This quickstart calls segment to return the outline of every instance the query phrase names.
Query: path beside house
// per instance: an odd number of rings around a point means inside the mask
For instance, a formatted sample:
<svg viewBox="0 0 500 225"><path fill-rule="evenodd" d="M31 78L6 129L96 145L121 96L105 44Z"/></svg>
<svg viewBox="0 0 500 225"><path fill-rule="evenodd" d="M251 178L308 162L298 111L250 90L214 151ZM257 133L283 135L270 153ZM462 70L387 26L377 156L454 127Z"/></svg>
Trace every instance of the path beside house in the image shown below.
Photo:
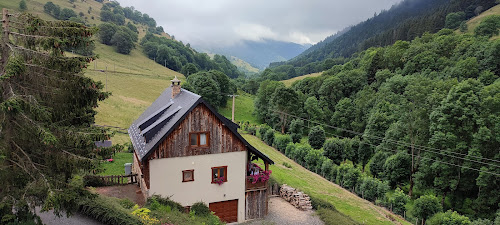
<svg viewBox="0 0 500 225"><path fill-rule="evenodd" d="M72 216L68 217L67 217L65 213L61 213L64 214L60 217L57 217L52 210L46 212L42 212L40 211L40 207L36 207L36 213L40 218L41 219L43 224L50 225L103 225L100 222L81 214L77 212L75 212Z"/></svg>
<svg viewBox="0 0 500 225"><path fill-rule="evenodd" d="M117 185L113 186L99 187L95 188L95 190L98 194L110 197L123 198L127 198L140 206L143 206L146 202L143 195L142 196L141 190L139 186L135 184L130 184L126 185Z"/></svg>
<svg viewBox="0 0 500 225"><path fill-rule="evenodd" d="M255 220L245 223L245 225L256 225L265 224L272 225L270 224L283 225L295 225L299 224L318 225L324 225L324 223L315 213L315 211L302 211L294 207L290 203L279 197L271 197L269 200L268 211L268 215L263 219Z"/></svg>

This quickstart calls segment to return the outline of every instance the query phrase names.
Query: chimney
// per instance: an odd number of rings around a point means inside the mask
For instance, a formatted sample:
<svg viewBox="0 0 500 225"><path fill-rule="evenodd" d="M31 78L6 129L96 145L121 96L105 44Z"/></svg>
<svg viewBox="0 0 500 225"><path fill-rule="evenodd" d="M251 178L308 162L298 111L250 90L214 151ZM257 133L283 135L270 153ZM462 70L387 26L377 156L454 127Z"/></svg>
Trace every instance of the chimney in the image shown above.
<svg viewBox="0 0 500 225"><path fill-rule="evenodd" d="M172 99L176 98L174 97L176 96L180 93L181 89L180 81L181 82L175 75L175 77L172 81L171 79L172 85Z"/></svg>

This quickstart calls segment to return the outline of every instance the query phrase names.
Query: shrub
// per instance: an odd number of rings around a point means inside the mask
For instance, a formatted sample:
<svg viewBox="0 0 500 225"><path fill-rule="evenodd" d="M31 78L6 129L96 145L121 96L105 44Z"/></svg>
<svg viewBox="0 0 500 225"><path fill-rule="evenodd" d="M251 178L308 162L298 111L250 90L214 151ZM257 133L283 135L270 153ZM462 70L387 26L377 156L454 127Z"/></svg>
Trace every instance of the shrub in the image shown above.
<svg viewBox="0 0 500 225"><path fill-rule="evenodd" d="M102 179L101 179L97 176L85 176L83 180L84 182L84 186L87 187L89 186L94 187L99 187L106 186L106 185Z"/></svg>
<svg viewBox="0 0 500 225"><path fill-rule="evenodd" d="M273 146L280 151L280 152L285 153L286 148L288 144L292 142L292 140L290 136L289 135L285 135L277 134L279 135L275 135L274 140Z"/></svg>
<svg viewBox="0 0 500 225"><path fill-rule="evenodd" d="M302 135L293 133L291 134L292 142L295 143L299 143L301 141Z"/></svg>
<svg viewBox="0 0 500 225"><path fill-rule="evenodd" d="M493 221L492 221L488 219L478 219L473 221L472 220L471 225L490 225L494 224Z"/></svg>
<svg viewBox="0 0 500 225"><path fill-rule="evenodd" d="M275 135L273 129L268 129L270 130L267 130L264 136L264 140L267 144L271 146L273 144Z"/></svg>
<svg viewBox="0 0 500 225"><path fill-rule="evenodd" d="M344 163L339 166L337 172L336 183L345 188L350 189L353 191L358 183L361 176L361 172L359 168L353 166L352 162L347 161L349 162L345 163Z"/></svg>
<svg viewBox="0 0 500 225"><path fill-rule="evenodd" d="M285 150L285 155L289 158L294 159L296 147L297 146L293 143L288 143Z"/></svg>
<svg viewBox="0 0 500 225"><path fill-rule="evenodd" d="M424 221L442 210L442 207L438 199L438 198L433 195L424 195L414 201L413 213L416 217L420 218Z"/></svg>
<svg viewBox="0 0 500 225"><path fill-rule="evenodd" d="M271 128L266 125L261 125L258 131L258 132L257 136L261 139L264 140L265 138L264 139L266 132Z"/></svg>
<svg viewBox="0 0 500 225"><path fill-rule="evenodd" d="M287 163L288 162L284 162L281 164L287 168L292 168L291 164Z"/></svg>
<svg viewBox="0 0 500 225"><path fill-rule="evenodd" d="M169 198L171 197L163 197L159 195L153 195L152 197L148 198L146 206L147 205L149 205L155 201L164 206L170 206L172 210L183 211L184 209L184 208L181 204L174 201Z"/></svg>
<svg viewBox="0 0 500 225"><path fill-rule="evenodd" d="M336 183L336 178L337 176L338 166L335 164L334 163L331 169L330 174L328 177L329 177L328 179L333 182Z"/></svg>
<svg viewBox="0 0 500 225"><path fill-rule="evenodd" d="M310 144L312 148L317 149L321 148L323 145L325 141L325 133L324 129L320 126L316 126L312 128L311 127L308 138L309 144Z"/></svg>
<svg viewBox="0 0 500 225"><path fill-rule="evenodd" d="M406 209L406 204L409 202L410 198L409 196L404 193L401 189L397 188L392 196L388 201L388 203L392 205L392 211L397 214L402 215L403 215Z"/></svg>
<svg viewBox="0 0 500 225"><path fill-rule="evenodd" d="M466 225L471 224L471 223L468 217L459 214L455 211L449 210L447 212L443 213L438 213L429 219L426 224L433 225Z"/></svg>
<svg viewBox="0 0 500 225"><path fill-rule="evenodd" d="M294 119L296 120L292 120L290 124L290 130L291 137L293 142L296 143L300 142L301 138L302 138L303 132L304 123L303 121L299 119Z"/></svg>
<svg viewBox="0 0 500 225"><path fill-rule="evenodd" d="M308 145L298 145L294 153L295 153L294 156L293 160L302 165L305 165L305 156L306 156L308 152L312 150L310 146Z"/></svg>
<svg viewBox="0 0 500 225"><path fill-rule="evenodd" d="M331 178L329 177L333 166L333 161L325 157L322 162L320 169L321 176L329 180Z"/></svg>
<svg viewBox="0 0 500 225"><path fill-rule="evenodd" d="M247 130L249 133L250 134L255 136L256 134L256 130L255 126L249 126L247 129Z"/></svg>
<svg viewBox="0 0 500 225"><path fill-rule="evenodd" d="M322 150L314 149L310 149L312 150L308 151L304 158L305 163L307 168L311 171L316 172L318 172L321 167L322 164L324 159Z"/></svg>
<svg viewBox="0 0 500 225"><path fill-rule="evenodd" d="M211 212L207 205L203 202L200 201L193 204L190 209L190 210L195 212L193 213L198 216L207 216L211 214Z"/></svg>
<svg viewBox="0 0 500 225"><path fill-rule="evenodd" d="M78 204L79 212L85 215L95 219L105 224L112 224L135 225L143 224L138 218L131 215L123 208L118 204L113 204L114 202L109 200L102 197L97 196L92 198L84 198L79 200L77 204Z"/></svg>
<svg viewBox="0 0 500 225"><path fill-rule="evenodd" d="M125 198L126 199L121 199L120 198L119 203L123 208L128 209L132 209L130 208L134 207L135 203L129 199Z"/></svg>

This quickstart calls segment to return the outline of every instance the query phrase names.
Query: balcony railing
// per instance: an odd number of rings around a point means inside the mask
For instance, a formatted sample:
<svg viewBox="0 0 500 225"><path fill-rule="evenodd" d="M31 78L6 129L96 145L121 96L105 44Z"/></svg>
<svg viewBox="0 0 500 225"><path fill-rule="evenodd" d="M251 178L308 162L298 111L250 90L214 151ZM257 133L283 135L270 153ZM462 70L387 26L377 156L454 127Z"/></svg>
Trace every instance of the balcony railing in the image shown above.
<svg viewBox="0 0 500 225"><path fill-rule="evenodd" d="M256 182L255 184L251 184L253 183L247 179L246 180L246 190L263 189L267 189L267 181L263 182Z"/></svg>

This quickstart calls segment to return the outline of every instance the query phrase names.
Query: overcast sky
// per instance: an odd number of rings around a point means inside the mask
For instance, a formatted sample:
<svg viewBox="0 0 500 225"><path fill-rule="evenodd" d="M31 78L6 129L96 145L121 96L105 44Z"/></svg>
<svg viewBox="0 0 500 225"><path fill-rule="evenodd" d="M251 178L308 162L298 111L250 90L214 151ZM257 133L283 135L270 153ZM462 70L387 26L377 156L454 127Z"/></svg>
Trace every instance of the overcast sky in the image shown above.
<svg viewBox="0 0 500 225"><path fill-rule="evenodd" d="M232 44L242 40L256 40L269 39L299 43L308 43L313 44L325 38L350 25L354 25L371 17L383 9L389 9L392 5L402 0L249 0L245 1L237 0L118 0L122 6L133 6L138 10L151 16L156 20L158 25L163 27L167 33L175 36L177 40L201 46L206 45L218 46Z"/></svg>

